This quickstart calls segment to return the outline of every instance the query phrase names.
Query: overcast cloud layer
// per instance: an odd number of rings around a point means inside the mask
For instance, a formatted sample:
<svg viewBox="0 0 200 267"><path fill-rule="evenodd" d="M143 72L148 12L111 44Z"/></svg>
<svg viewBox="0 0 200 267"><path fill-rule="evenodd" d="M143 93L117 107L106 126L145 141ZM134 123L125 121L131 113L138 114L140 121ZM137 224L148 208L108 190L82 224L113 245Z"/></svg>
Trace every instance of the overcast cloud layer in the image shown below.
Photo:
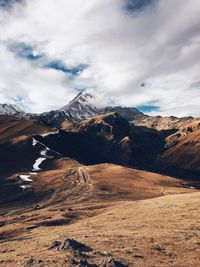
<svg viewBox="0 0 200 267"><path fill-rule="evenodd" d="M96 0L48 0L6 1L0 0L0 102L15 103L30 112L40 112L62 107L81 90L94 88L95 94L105 95L105 104L110 101L116 104L141 107L147 106L147 111L153 114L185 116L189 115L200 116L200 11L200 0L194 0Z"/></svg>

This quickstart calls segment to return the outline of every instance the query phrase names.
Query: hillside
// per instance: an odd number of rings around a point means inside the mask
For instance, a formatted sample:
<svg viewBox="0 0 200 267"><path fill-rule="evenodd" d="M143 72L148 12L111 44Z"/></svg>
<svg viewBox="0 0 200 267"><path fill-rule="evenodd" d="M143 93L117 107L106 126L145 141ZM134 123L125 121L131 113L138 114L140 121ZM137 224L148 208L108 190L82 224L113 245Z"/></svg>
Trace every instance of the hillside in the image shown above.
<svg viewBox="0 0 200 267"><path fill-rule="evenodd" d="M127 184L128 192L135 195L136 199L141 198L140 193L145 194L144 187L140 185L140 180L147 184L146 193L152 189L155 193L154 198L157 194L157 186L160 182L164 194L171 194L180 193L176 195L164 196L158 198L134 201L126 197L126 188L120 188L123 183L119 180L113 184L107 184L106 177L100 174L95 178L95 172L99 170L98 165L89 170L91 182L90 187L86 187L81 181L76 194L80 198L68 193L65 199L59 200L61 190L56 190L51 196L51 202L44 199L36 206L28 204L17 206L14 210L8 207L3 209L4 214L1 218L1 224L6 224L0 228L1 236L0 245L1 259L1 266L12 266L16 264L20 266L72 266L76 265L84 267L83 262L100 266L107 262L112 261L118 266L169 266L190 266L194 267L198 266L199 236L198 226L199 218L199 193L193 193L193 189L182 189L175 186L178 181L170 182L170 178L160 177L138 171L133 171L132 175L128 178L134 189L134 179L136 179L135 191L131 192L130 184ZM76 249L67 245L63 249L59 249L59 244L63 244L66 239L76 240L91 249L82 251L80 244L80 254L77 254ZM54 178L50 184L54 183L58 189L60 179L52 172ZM106 173L108 168L115 176L114 166L106 166ZM98 192L99 188L108 198L103 198ZM91 188L92 196L87 194ZM51 177L50 173L42 178ZM124 176L124 170L119 172ZM190 192L190 194L180 194L185 192ZM93 185L98 188L93 190ZM190 253L185 253L186 248ZM116 173L119 171L116 165ZM166 186L166 182L172 183ZM86 203L83 196L87 199Z"/></svg>
<svg viewBox="0 0 200 267"><path fill-rule="evenodd" d="M200 162L200 130L197 130L193 132L188 134L181 137L179 137L178 142L177 142L173 145L169 146L164 153L163 153L157 157L156 162L157 166L160 166L160 168L167 169L171 170L172 173L177 173L177 175L181 175L182 174L185 176L198 177L200 170L199 166Z"/></svg>

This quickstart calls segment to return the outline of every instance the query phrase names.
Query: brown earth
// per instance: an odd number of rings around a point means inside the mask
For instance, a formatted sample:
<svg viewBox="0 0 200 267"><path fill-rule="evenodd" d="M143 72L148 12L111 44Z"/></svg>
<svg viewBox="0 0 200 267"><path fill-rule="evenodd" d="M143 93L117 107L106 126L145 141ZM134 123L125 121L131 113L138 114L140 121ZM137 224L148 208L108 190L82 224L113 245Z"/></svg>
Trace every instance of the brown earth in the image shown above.
<svg viewBox="0 0 200 267"><path fill-rule="evenodd" d="M197 130L197 131L190 133L179 138L179 141L175 144L171 146L163 153L157 157L157 164L159 164L163 166L165 166L165 168L173 167L182 170L197 172L199 172L200 170L200 130Z"/></svg>
<svg viewBox="0 0 200 267"><path fill-rule="evenodd" d="M45 133L51 131L52 128L45 125L43 125L36 119L26 118L28 119L17 119L16 117L6 116L2 116L1 114L0 119L0 144L7 142L8 142L13 139L22 136L27 136L35 134L40 134Z"/></svg>
<svg viewBox="0 0 200 267"><path fill-rule="evenodd" d="M178 130L187 131L193 130L194 131L200 129L200 119L198 118L187 117L179 118L171 116L171 117L151 116L148 117L140 118L133 121L132 123L137 126L143 126L154 129L159 130L157 131L164 130L170 130L174 129Z"/></svg>
<svg viewBox="0 0 200 267"><path fill-rule="evenodd" d="M101 261L111 257L129 266L169 266L178 266L186 266L190 262L191 266L195 266L199 250L198 201L199 193L192 193L198 190L185 187L184 183L180 180L169 177L110 164L104 164L89 166L85 166L66 158L55 161L51 170L39 172L32 177L31 188L21 191L19 200L13 202L12 198L8 201L9 197L1 199L1 203L0 251L1 255L0 266L71 266L68 261L72 256L68 251L59 251L49 248L54 240L62 241L67 238L72 238L92 248L93 252L87 255L88 262L93 263L93 266L103 266ZM190 247L191 254L183 259L184 247ZM17 174L12 176L7 179L16 181ZM2 185L5 190L7 185Z"/></svg>

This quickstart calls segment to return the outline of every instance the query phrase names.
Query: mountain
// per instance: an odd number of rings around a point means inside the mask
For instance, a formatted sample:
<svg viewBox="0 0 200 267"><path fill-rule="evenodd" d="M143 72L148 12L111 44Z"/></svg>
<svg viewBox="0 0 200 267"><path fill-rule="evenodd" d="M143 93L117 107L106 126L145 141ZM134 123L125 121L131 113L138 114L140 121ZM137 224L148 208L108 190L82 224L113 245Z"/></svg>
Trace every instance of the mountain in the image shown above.
<svg viewBox="0 0 200 267"><path fill-rule="evenodd" d="M98 109L95 105L95 96L91 94L85 92L81 92L71 101L65 106L60 109L62 111L63 111L68 114L69 117L74 121L79 121L87 118L92 117L99 114L100 113L100 109Z"/></svg>
<svg viewBox="0 0 200 267"><path fill-rule="evenodd" d="M133 107L110 106L102 108L100 108L99 105L100 100L94 94L86 92L81 92L65 106L57 110L54 110L36 115L37 114L29 114L22 111L19 107L15 105L1 104L0 107L0 115L12 115L18 117L32 117L39 118L41 122L53 127L62 128L65 124L77 122L96 116L112 112L117 112L120 116L128 121L139 121L143 120L148 119L148 116L139 111Z"/></svg>
<svg viewBox="0 0 200 267"><path fill-rule="evenodd" d="M189 173L189 176L196 177L199 175L200 171L198 167L199 163L198 143L200 139L200 119L189 117L180 118L174 117L148 116L142 113L133 107L112 106L99 109L97 103L99 102L93 94L86 92L81 92L73 100L59 110L50 111L39 115L27 114L22 111L16 106L4 104L0 105L0 114L17 118L22 120L21 125L28 125L29 121L34 120L45 127L50 128L55 127L63 130L57 134L44 137L38 137L39 141L43 142L49 147L65 156L71 157L85 164L103 163L107 162L127 165L133 167L156 171L161 171L168 174L174 175L178 174L182 176ZM13 126L12 131L2 132L2 138L8 133L14 136L16 131Z"/></svg>
<svg viewBox="0 0 200 267"><path fill-rule="evenodd" d="M68 122L72 122L79 121L92 117L101 113L101 112L94 104L95 98L96 97L91 94L85 92L81 92L65 106L58 110L54 110L49 112L42 113L39 117L40 117L41 121L53 126L57 127L61 127L63 123Z"/></svg>
<svg viewBox="0 0 200 267"><path fill-rule="evenodd" d="M97 97L93 94L85 92L81 92L65 106L58 110L54 110L49 112L42 113L40 116L41 121L53 126L58 127L62 127L64 122L77 122L96 116L112 112L116 112L122 117L128 121L138 120L140 119L144 119L149 116L142 113L133 107L110 106L108 107L100 108L98 104L100 102Z"/></svg>
<svg viewBox="0 0 200 267"><path fill-rule="evenodd" d="M164 131L169 133L164 140L164 146L162 151L155 156L153 166L154 171L161 171L165 173L170 175L174 175L189 178L197 178L200 173L200 148L200 118L187 117L179 118L173 116L169 117L153 116L155 117L148 117L136 120L131 123L137 127L146 127L150 129L154 129L159 132Z"/></svg>
<svg viewBox="0 0 200 267"><path fill-rule="evenodd" d="M187 132L188 131L192 131L196 129L200 129L200 119L198 118L188 117L184 117L180 118L172 116L168 117L156 116L142 116L134 119L133 124L139 126L143 126L154 129L159 130L157 131L164 130L170 130L175 129L181 131Z"/></svg>
<svg viewBox="0 0 200 267"><path fill-rule="evenodd" d="M68 122L73 122L73 119L69 116L68 112L57 110L53 110L48 112L43 113L38 116L41 122L50 126L56 127L59 128L61 127L63 123Z"/></svg>
<svg viewBox="0 0 200 267"><path fill-rule="evenodd" d="M20 116L25 114L17 105L5 104L0 104L0 115L9 115Z"/></svg>
<svg viewBox="0 0 200 267"><path fill-rule="evenodd" d="M150 117L149 116L144 114L135 108L134 107L130 107L114 106L109 106L111 107L107 107L104 109L104 113L111 112L115 112L119 114L122 117L128 121L143 120L146 118Z"/></svg>
<svg viewBox="0 0 200 267"><path fill-rule="evenodd" d="M132 107L112 106L105 107L103 108L99 108L96 103L100 102L99 101L97 97L93 94L90 94L85 92L81 92L67 105L60 109L62 111L66 112L70 118L74 121L79 121L96 116L107 113L114 112L118 113L120 116L128 121L132 121L136 119L144 119L148 117L148 116L139 111L136 108Z"/></svg>
<svg viewBox="0 0 200 267"><path fill-rule="evenodd" d="M185 133L181 135L179 132L173 135L166 138L165 143L166 141L165 150L160 154L158 154L155 160L154 165L157 169L170 175L174 175L182 177L191 178L195 178L199 181L200 169L200 130L196 130L196 131Z"/></svg>

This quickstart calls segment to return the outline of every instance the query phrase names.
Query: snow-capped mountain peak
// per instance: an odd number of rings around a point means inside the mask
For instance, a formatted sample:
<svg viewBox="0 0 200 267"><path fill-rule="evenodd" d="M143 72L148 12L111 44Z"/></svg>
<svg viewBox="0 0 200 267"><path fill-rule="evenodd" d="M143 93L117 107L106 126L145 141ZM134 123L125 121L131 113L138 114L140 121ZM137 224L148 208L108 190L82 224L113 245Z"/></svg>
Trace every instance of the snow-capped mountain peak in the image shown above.
<svg viewBox="0 0 200 267"><path fill-rule="evenodd" d="M17 105L7 104L0 104L0 115L17 115L24 114L24 113Z"/></svg>
<svg viewBox="0 0 200 267"><path fill-rule="evenodd" d="M96 115L100 112L99 111L95 104L96 100L96 98L93 94L85 92L80 92L71 102L59 110L66 112L70 118L71 117L74 121L85 119Z"/></svg>
<svg viewBox="0 0 200 267"><path fill-rule="evenodd" d="M140 112L135 108L129 108L118 106L103 106L105 103L104 97L94 95L91 91L86 91L80 93L65 106L60 109L40 114L41 121L47 123L56 127L61 127L62 123L66 121L71 122L77 122L106 113L113 112L117 112L121 116L127 120L132 121L141 117L145 117L148 116Z"/></svg>

